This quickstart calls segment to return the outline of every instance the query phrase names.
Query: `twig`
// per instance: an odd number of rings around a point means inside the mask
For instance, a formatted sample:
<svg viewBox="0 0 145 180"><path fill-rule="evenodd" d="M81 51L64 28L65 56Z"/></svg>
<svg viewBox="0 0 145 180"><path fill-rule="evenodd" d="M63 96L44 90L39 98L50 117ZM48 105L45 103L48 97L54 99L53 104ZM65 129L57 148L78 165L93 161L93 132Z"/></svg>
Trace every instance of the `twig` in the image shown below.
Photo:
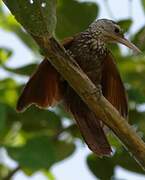
<svg viewBox="0 0 145 180"><path fill-rule="evenodd" d="M115 19L115 18L111 9L109 5L109 4L108 0L104 0L104 4L106 7L106 11L107 9L108 15L109 15L111 19Z"/></svg>
<svg viewBox="0 0 145 180"><path fill-rule="evenodd" d="M97 93L98 89L97 88L83 72L83 71L74 64L72 60L67 54L63 48L58 43L54 38L48 39L50 38L45 37L41 38L33 36L36 41L39 45L45 52L46 56L49 57L49 60L51 63L63 77L67 80L70 85L79 95L83 100L89 107L106 125L112 129L112 130L117 136L140 165L145 171L145 144L141 138L138 135L131 127L128 123L110 103L102 96L98 99ZM71 75L69 74L73 74L73 76Z"/></svg>
<svg viewBox="0 0 145 180"><path fill-rule="evenodd" d="M132 0L128 0L128 6L129 18L132 19Z"/></svg>
<svg viewBox="0 0 145 180"><path fill-rule="evenodd" d="M20 170L20 166L17 167L10 172L5 178L2 179L4 180L11 180L11 179L14 175L16 172Z"/></svg>

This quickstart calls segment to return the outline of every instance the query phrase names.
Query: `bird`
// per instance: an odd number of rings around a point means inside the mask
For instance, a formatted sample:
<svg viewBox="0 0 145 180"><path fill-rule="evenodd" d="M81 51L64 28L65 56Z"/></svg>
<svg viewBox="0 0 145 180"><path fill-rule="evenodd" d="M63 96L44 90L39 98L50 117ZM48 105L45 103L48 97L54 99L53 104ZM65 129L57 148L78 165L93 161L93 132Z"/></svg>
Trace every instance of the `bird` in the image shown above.
<svg viewBox="0 0 145 180"><path fill-rule="evenodd" d="M111 20L107 19L98 19L91 23L87 29L71 37L65 39L62 43L62 45L70 56L73 58L83 71L90 79L99 90L102 95L114 106L123 117L127 119L128 113L128 100L125 88L116 64L116 61L110 50L106 47L110 43L120 43L126 46L131 49L136 53L140 53L140 50L132 43L124 37L123 31L119 25L115 22ZM32 75L22 91L17 104L17 111L21 112L33 104L41 108L45 108L52 107L61 102L64 106L66 110L72 114L81 133L84 140L92 152L99 156L109 156L112 154L112 150L104 131L104 125L101 119L95 115L77 94L68 83L56 70L50 63L46 57L40 64Z"/></svg>

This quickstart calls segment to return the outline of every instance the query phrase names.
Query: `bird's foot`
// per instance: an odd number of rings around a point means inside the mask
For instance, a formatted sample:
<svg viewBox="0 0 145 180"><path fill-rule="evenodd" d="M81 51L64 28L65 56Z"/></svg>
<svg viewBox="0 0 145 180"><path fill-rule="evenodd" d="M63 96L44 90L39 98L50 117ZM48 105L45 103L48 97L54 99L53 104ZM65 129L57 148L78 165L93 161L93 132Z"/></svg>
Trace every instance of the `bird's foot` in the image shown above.
<svg viewBox="0 0 145 180"><path fill-rule="evenodd" d="M96 88L96 93L98 102L99 101L102 95L102 89L101 85L97 85Z"/></svg>
<svg viewBox="0 0 145 180"><path fill-rule="evenodd" d="M102 95L102 92L101 85L97 85L96 88L95 88L90 92L84 94L88 96L89 94L94 95L96 96L97 100L98 101L99 101Z"/></svg>

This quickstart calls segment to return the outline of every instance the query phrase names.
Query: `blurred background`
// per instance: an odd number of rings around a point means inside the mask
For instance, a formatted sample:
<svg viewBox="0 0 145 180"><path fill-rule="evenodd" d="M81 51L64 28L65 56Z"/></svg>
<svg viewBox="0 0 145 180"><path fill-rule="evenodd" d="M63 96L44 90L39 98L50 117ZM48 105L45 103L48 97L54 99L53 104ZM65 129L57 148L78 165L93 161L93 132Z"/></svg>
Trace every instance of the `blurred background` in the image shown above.
<svg viewBox="0 0 145 180"><path fill-rule="evenodd" d="M16 103L22 89L29 77L43 58L40 54L37 46L30 36L25 32L15 20L1 1L0 2L0 179L5 180L56 180L96 180L94 179L108 180L112 179L119 180L145 180L145 174L113 134L107 135L114 151L112 158L98 158L90 152L81 137L75 124L70 115L66 113L61 105L57 107L47 110L41 110L35 107L32 107L22 114L18 114L15 109ZM109 46L117 60L117 63L129 97L129 105L130 109L129 116L130 122L133 126L143 138L145 141L145 48L145 0L77 0L59 0L57 10L58 22L56 32L56 37L60 40L86 29L91 22L98 18L109 18L119 23L126 33L126 36L140 48L143 52L142 54L137 56L133 55L131 51L124 47L119 45L113 45Z"/></svg>

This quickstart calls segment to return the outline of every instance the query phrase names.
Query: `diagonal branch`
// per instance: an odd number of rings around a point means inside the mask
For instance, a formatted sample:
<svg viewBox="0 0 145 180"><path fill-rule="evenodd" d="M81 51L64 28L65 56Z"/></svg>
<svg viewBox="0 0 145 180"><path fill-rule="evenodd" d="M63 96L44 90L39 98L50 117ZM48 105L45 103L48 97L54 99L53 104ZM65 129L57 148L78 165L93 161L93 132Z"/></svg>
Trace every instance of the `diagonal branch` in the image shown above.
<svg viewBox="0 0 145 180"><path fill-rule="evenodd" d="M83 100L96 115L112 130L121 141L128 150L145 171L145 144L143 141L128 123L119 113L103 96L99 97L98 96L97 94L98 90L97 88L83 72L74 62L72 58L69 57L65 51L54 38L48 39L50 38L44 37L45 38L39 37L33 36L33 37L41 48L44 50L44 54L48 57L51 63L63 77L67 80L70 85L79 95Z"/></svg>

